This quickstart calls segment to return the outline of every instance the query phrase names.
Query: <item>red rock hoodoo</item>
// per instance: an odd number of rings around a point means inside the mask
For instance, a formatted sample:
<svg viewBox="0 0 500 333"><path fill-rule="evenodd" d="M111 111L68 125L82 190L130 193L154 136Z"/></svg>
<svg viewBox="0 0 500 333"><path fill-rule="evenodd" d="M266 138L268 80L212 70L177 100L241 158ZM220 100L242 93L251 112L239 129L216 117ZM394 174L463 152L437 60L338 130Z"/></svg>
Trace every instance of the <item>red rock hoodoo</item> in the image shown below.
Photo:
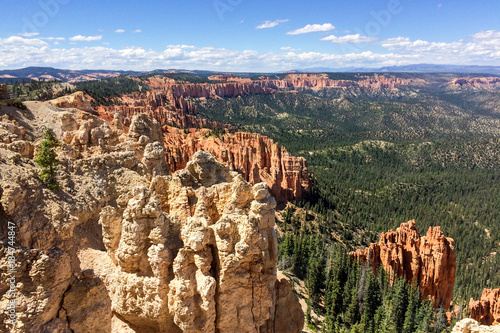
<svg viewBox="0 0 500 333"><path fill-rule="evenodd" d="M441 305L446 309L450 307L455 280L456 262L456 256L454 248L454 240L444 236L439 227L429 228L426 236L421 237L415 225L415 221L413 220L403 224L398 228L381 234L379 242L371 244L368 248L355 251L351 255L360 261L369 263L375 271L380 264L389 274L392 282L397 277L404 277L408 282L416 280L423 300L429 297L433 300L435 308Z"/></svg>
<svg viewBox="0 0 500 333"><path fill-rule="evenodd" d="M479 322L484 325L500 325L500 288L498 289L484 289L480 300L476 301L471 298L469 305L469 313L471 318Z"/></svg>

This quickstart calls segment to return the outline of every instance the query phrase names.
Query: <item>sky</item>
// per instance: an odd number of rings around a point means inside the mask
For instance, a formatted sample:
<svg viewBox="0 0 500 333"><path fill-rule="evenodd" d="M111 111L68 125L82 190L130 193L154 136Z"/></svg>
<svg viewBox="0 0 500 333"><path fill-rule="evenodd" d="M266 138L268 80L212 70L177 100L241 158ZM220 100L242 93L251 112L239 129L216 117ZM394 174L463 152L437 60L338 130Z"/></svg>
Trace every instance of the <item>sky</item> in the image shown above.
<svg viewBox="0 0 500 333"><path fill-rule="evenodd" d="M436 64L500 66L500 1L482 0L293 0L164 0L160 1L116 0L101 1L51 0L27 0L9 1L3 0L0 18L0 69L13 69L31 66L43 66L70 69L102 69L147 71L157 69L191 69L242 72L272 72L323 67L335 69L358 67L372 68L425 63Z"/></svg>

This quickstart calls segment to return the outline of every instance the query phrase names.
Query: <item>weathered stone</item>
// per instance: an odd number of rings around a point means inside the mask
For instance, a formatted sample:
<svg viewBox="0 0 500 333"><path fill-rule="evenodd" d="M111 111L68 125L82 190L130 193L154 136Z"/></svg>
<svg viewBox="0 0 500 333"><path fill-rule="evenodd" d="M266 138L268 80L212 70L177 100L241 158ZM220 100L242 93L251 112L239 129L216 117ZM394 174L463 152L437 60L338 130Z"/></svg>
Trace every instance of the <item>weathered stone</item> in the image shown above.
<svg viewBox="0 0 500 333"><path fill-rule="evenodd" d="M443 306L447 310L450 305L454 287L456 267L456 258L453 239L445 237L439 227L429 228L426 236L421 237L416 228L414 219L407 223L403 223L397 230L381 234L379 242L370 244L368 248L351 253L352 256L363 262L367 262L374 270L380 265L388 272L392 283L396 277L403 277L410 283L416 281L423 299L432 298L435 307Z"/></svg>
<svg viewBox="0 0 500 333"><path fill-rule="evenodd" d="M469 305L469 314L470 318L474 319L482 324L487 325L500 325L500 289L484 289L480 300L475 301L471 298Z"/></svg>

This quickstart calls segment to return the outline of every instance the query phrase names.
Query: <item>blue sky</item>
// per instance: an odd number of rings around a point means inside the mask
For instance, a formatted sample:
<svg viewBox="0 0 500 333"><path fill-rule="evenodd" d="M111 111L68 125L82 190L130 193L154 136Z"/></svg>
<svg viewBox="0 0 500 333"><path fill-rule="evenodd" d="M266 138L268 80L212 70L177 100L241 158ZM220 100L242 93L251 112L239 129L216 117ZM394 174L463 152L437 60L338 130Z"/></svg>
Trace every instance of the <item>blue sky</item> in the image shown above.
<svg viewBox="0 0 500 333"><path fill-rule="evenodd" d="M74 69L122 69L145 70L175 68L232 71L277 71L318 67L340 68L347 67L375 67L421 63L482 65L500 65L500 1L432 0L339 0L281 1L242 0L114 1L39 0L35 1L4 1L0 26L0 69L10 69L28 66L46 66Z"/></svg>

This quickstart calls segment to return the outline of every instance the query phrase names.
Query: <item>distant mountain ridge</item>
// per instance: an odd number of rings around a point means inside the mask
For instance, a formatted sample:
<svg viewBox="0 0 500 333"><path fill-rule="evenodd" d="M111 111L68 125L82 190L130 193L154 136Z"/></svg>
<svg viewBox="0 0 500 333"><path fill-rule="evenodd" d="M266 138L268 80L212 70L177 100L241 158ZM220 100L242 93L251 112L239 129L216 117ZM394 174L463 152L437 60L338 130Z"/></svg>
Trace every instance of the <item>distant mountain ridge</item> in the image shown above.
<svg viewBox="0 0 500 333"><path fill-rule="evenodd" d="M202 70L170 69L157 69L150 71L103 70L76 70L60 69L49 67L26 67L26 68L7 70L0 70L0 83L9 83L11 80L18 81L22 79L29 80L56 80L70 83L91 80L95 80L124 75L141 75L155 73L187 73L202 76L208 76L218 74L235 74L241 77L251 77L268 74L275 74L277 73L241 72L226 72ZM393 66L377 68L358 68L354 67L344 68L335 68L319 67L286 71L281 73L320 72L358 72L399 73L403 72L414 73L452 73L477 74L500 75L500 66L449 65L417 64L415 65Z"/></svg>
<svg viewBox="0 0 500 333"><path fill-rule="evenodd" d="M309 68L301 70L296 70L295 72L299 71L306 72L379 72L383 73L385 72L394 73L401 72L424 73L452 73L475 74L485 74L500 75L500 66L488 66L466 65L446 65L424 64L413 64L415 65L395 66L391 66L376 68L365 68L363 67L359 68L355 67L343 68L331 68L321 67Z"/></svg>

